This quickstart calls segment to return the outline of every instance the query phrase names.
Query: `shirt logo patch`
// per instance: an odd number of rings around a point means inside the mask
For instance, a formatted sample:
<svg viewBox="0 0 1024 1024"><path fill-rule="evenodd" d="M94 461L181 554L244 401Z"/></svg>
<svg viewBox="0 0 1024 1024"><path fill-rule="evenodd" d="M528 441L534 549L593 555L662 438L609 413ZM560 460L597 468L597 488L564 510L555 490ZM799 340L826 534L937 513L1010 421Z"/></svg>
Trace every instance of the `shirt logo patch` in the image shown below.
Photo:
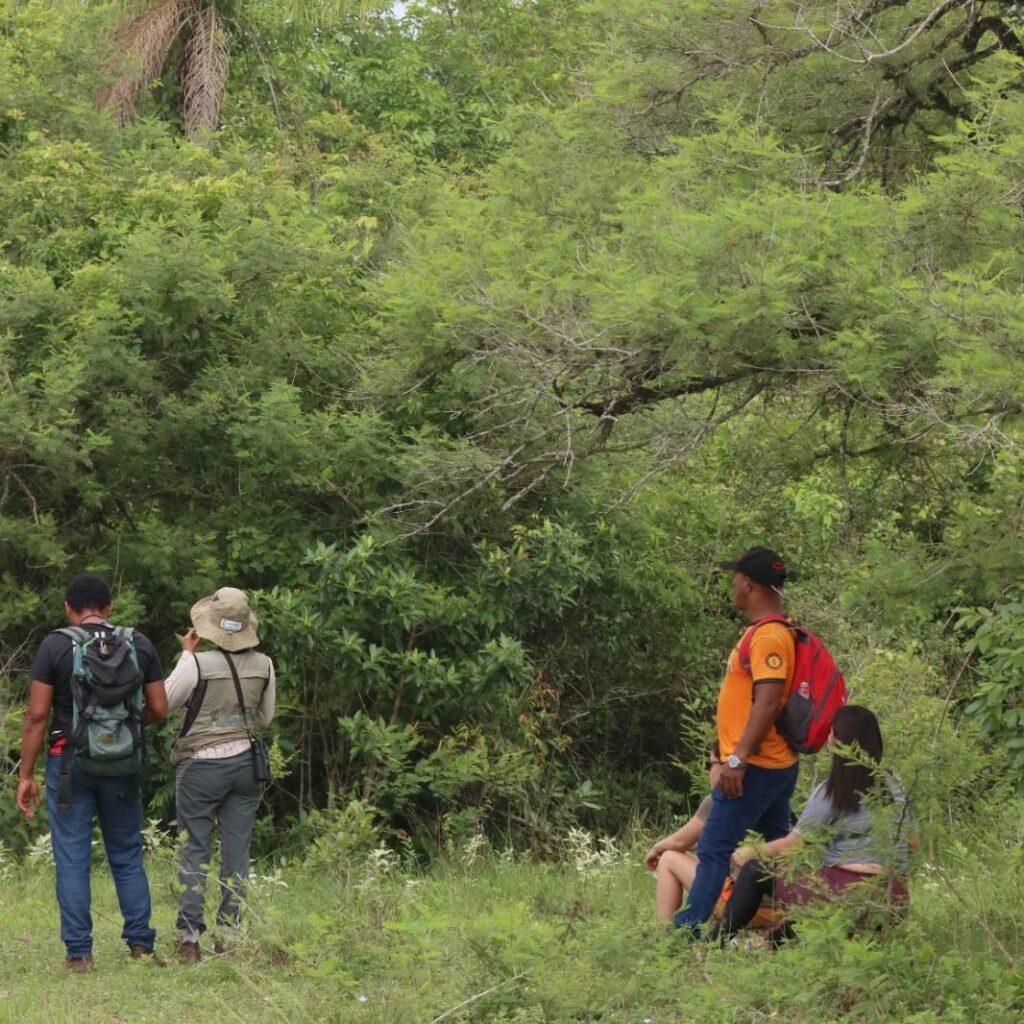
<svg viewBox="0 0 1024 1024"><path fill-rule="evenodd" d="M766 657L765 662L768 668L775 670L781 668L783 661L782 656L776 652L771 652Z"/></svg>

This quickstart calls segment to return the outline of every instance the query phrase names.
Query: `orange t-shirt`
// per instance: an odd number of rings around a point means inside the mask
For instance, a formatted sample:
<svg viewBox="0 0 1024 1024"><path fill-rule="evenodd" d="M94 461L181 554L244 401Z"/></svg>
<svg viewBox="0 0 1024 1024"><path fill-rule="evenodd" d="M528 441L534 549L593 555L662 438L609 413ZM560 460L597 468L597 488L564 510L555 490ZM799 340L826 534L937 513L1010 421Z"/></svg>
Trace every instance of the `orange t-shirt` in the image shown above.
<svg viewBox="0 0 1024 1024"><path fill-rule="evenodd" d="M722 759L733 753L744 732L753 702L754 684L760 680L785 680L779 695L779 710L785 705L792 681L795 662L795 641L793 631L782 622L769 622L755 629L750 647L750 672L740 665L739 641L730 654L719 695L717 709L717 732ZM762 768L785 768L795 763L798 757L772 725L756 752L749 757L749 763Z"/></svg>

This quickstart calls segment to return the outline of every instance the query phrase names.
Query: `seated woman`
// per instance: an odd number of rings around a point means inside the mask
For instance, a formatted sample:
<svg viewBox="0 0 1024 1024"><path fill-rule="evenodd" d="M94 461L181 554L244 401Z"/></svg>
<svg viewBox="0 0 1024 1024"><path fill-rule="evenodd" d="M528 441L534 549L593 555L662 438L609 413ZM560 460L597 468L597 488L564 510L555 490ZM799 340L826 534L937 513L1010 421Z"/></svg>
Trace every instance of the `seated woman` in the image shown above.
<svg viewBox="0 0 1024 1024"><path fill-rule="evenodd" d="M712 796L708 794L702 801L693 816L677 831L657 841L645 855L645 866L656 875L656 908L659 921L666 925L671 925L675 914L682 904L684 893L689 891L695 875L697 864L697 857L691 852L696 846L713 804ZM768 927L778 922L781 916L768 909L762 910L756 908L749 923L752 928ZM710 788L716 786L722 763L716 739L707 763ZM731 889L731 879L727 881L714 915L719 916Z"/></svg>
<svg viewBox="0 0 1024 1024"><path fill-rule="evenodd" d="M785 908L834 898L849 887L882 876L889 906L905 906L909 897L907 887L909 839L912 828L909 806L894 776L879 769L883 751L882 737L876 716L864 706L848 705L837 711L829 743L841 745L841 751L834 751L828 778L813 790L791 834L758 847L739 847L732 858L738 872L733 891L722 913L720 934L727 936L746 926L766 895ZM805 838L823 830L827 835L820 868L812 875L799 875L788 881L756 858L777 858L798 848ZM794 936L792 926L785 919L766 936L773 946ZM880 816L869 799L877 793L891 804L890 812Z"/></svg>

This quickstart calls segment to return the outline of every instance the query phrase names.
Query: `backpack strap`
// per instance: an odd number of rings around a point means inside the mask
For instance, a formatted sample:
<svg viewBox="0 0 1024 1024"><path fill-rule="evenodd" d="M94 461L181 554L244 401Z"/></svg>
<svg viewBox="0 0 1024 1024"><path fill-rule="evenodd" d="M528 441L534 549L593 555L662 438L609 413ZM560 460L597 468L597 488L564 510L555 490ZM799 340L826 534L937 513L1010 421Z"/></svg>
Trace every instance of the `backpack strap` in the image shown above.
<svg viewBox="0 0 1024 1024"><path fill-rule="evenodd" d="M59 813L64 814L69 813L72 802L72 789L71 770L73 754L73 749L69 739L62 749L60 755L61 760L60 767L57 804Z"/></svg>
<svg viewBox="0 0 1024 1024"><path fill-rule="evenodd" d="M186 711L178 736L179 740L184 738L194 725L206 696L208 685L208 680L203 678L199 661L195 653L191 652L193 658L195 662L198 679L192 694L187 704Z"/></svg>
<svg viewBox="0 0 1024 1024"><path fill-rule="evenodd" d="M144 799L144 791L149 781L149 769L145 729L142 723L143 688L145 684L142 668L138 660L138 654L135 642L135 628L128 626L113 626L114 637L125 639L129 647L137 674L137 688L132 697L125 702L129 712L128 728L139 750L139 770L137 778L140 801Z"/></svg>
<svg viewBox="0 0 1024 1024"><path fill-rule="evenodd" d="M67 736L66 742L61 752L61 766L58 793L58 810L65 813L70 809L72 800L72 787L71 772L73 760L76 752L83 743L93 714L97 705L94 698L87 701L83 698L81 688L73 674L71 683L72 699L78 707L78 724L74 732Z"/></svg>
<svg viewBox="0 0 1024 1024"><path fill-rule="evenodd" d="M66 736L65 743L60 755L61 759L59 777L57 806L60 813L69 813L72 801L72 780L71 771L76 745L82 740L87 723L83 704L73 661L70 683L72 700L78 707L79 725L76 731ZM76 656L76 650L89 642L92 636L90 632L79 626L69 626L53 631L69 638L72 642L73 660Z"/></svg>
<svg viewBox="0 0 1024 1024"><path fill-rule="evenodd" d="M270 782L270 770L268 756L265 746L262 741L257 739L249 725L249 721L244 702L244 697L236 667L230 653L225 650L220 649L226 660L230 669L239 704L246 727L246 731L250 744L250 751L255 781L261 785ZM266 684L269 685L269 677Z"/></svg>
<svg viewBox="0 0 1024 1024"><path fill-rule="evenodd" d="M94 634L80 626L68 626L53 631L54 633L66 636L72 640L72 642L81 645L87 643Z"/></svg>
<svg viewBox="0 0 1024 1024"><path fill-rule="evenodd" d="M774 614L762 617L748 627L743 636L738 647L738 653L741 666L745 672L749 673L751 668L750 659L750 650L755 632L759 628L764 625L776 622L785 624L796 631L799 636L801 626L783 614Z"/></svg>

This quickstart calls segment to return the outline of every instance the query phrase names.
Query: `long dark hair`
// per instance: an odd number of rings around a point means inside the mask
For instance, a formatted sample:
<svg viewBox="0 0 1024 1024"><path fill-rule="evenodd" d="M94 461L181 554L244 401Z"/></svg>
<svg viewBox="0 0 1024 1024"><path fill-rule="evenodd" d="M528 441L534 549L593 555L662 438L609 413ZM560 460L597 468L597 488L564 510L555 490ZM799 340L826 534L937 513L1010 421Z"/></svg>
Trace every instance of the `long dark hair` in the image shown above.
<svg viewBox="0 0 1024 1024"><path fill-rule="evenodd" d="M826 793L835 810L852 812L859 808L863 797L875 786L879 771L867 761L880 764L883 753L883 742L877 717L868 708L856 705L846 705L837 711L833 723L834 741L851 749L851 757L835 751L826 785Z"/></svg>

